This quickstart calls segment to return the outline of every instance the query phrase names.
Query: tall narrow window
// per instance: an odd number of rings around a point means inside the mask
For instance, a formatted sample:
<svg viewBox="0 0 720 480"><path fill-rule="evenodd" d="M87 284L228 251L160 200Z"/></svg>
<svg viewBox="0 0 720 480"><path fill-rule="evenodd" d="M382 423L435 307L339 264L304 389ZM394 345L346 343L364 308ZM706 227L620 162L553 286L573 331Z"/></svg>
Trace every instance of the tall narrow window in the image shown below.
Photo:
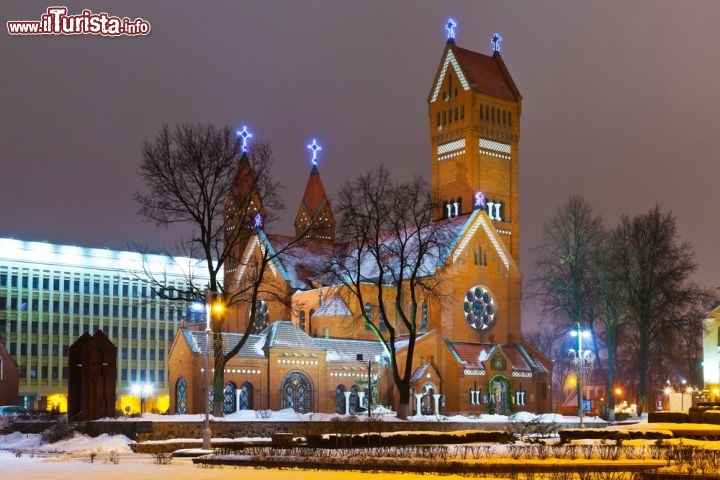
<svg viewBox="0 0 720 480"><path fill-rule="evenodd" d="M365 306L365 318L366 316L365 324L365 328L370 331L370 324L372 321L372 306L370 303L366 303Z"/></svg>

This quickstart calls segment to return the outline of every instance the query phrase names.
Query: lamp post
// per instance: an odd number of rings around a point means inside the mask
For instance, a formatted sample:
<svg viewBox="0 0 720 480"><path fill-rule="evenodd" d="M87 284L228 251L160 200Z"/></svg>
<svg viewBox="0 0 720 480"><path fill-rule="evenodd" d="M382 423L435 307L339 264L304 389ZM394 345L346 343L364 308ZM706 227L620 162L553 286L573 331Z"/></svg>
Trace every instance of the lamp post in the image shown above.
<svg viewBox="0 0 720 480"><path fill-rule="evenodd" d="M132 385L131 390L133 394L140 397L140 414L144 413L143 412L143 408L144 400L147 396L151 394L153 390L153 385L149 383L136 383Z"/></svg>
<svg viewBox="0 0 720 480"><path fill-rule="evenodd" d="M576 322L575 328L570 334L577 337L577 350L573 349L570 349L569 353L574 356L577 378L577 383L578 413L581 429L584 425L583 384L586 370L592 362L589 351L583 351L582 344L582 336L589 336L589 331L581 331L579 322Z"/></svg>
<svg viewBox="0 0 720 480"><path fill-rule="evenodd" d="M204 372L204 382L206 390L204 427L203 432L203 450L211 450L211 431L209 422L210 406L210 392L213 387L211 383L209 374L210 344L211 337L212 329L212 322L211 324L212 313L219 315L223 313L224 309L223 303L208 292L206 303L206 352L204 360L205 365Z"/></svg>
<svg viewBox="0 0 720 480"><path fill-rule="evenodd" d="M368 387L367 398L368 406L367 410L368 414L368 418L370 418L372 410L372 388L371 384L372 380L371 376L372 372L372 365L380 361L380 356L376 355L373 361L371 358L367 360L367 371ZM363 354L357 354L357 361L364 361Z"/></svg>

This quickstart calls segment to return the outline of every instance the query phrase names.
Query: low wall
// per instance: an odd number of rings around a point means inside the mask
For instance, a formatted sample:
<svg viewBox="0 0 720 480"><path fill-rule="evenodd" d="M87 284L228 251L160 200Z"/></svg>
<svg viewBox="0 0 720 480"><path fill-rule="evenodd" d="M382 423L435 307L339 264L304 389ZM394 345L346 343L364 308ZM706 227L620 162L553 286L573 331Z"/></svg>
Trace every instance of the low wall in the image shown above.
<svg viewBox="0 0 720 480"><path fill-rule="evenodd" d="M312 434L340 433L349 434L367 432L424 431L443 431L447 432L467 430L507 430L508 423L443 422L385 421L368 422L363 420L354 421L280 422L267 421L247 422L209 422L213 438L233 438L256 437L269 438L278 433L291 433L298 436L304 436ZM153 422L151 432L139 432L134 439L138 441L161 440L176 438L202 438L203 422Z"/></svg>

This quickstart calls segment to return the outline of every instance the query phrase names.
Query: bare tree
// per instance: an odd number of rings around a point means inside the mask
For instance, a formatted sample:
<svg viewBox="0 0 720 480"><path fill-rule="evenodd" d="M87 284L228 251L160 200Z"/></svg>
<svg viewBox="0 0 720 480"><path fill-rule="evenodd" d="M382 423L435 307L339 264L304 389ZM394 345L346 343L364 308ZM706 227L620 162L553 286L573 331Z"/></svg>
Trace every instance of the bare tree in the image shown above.
<svg viewBox="0 0 720 480"><path fill-rule="evenodd" d="M601 218L594 213L590 205L577 195L573 195L569 199L543 227L544 243L536 249L538 256L535 263L536 276L531 280L530 287L531 294L539 299L545 313L551 314L556 325L566 331L575 328L588 327L594 332L594 321L597 314L598 290L598 282L593 261L598 257L598 251L605 233ZM579 406L583 394L579 378L576 392ZM593 334L593 342L596 360L598 357L597 336Z"/></svg>
<svg viewBox="0 0 720 480"><path fill-rule="evenodd" d="M435 204L427 184L419 177L408 183L393 182L385 167L380 168L344 185L339 194L336 209L339 215L338 234L344 245L332 267L336 280L350 291L350 295L356 300L365 326L372 330L382 344L389 358L389 366L393 381L398 391L398 417L407 418L411 412L410 391L414 351L418 330L418 306L422 299L434 298L441 301L438 270L443 253L450 247L450 236L447 222L436 222L431 219ZM404 366L398 363L397 341L401 335L407 335ZM377 314L365 308L369 304Z"/></svg>
<svg viewBox="0 0 720 480"><path fill-rule="evenodd" d="M159 295L191 301L218 302L226 306L247 302L254 305L262 288L259 284L265 268L278 252L266 252L249 260L253 279L246 288L227 292L220 277L223 268L238 269L241 262L239 257L250 238L275 218L275 212L284 207L277 191L281 188L272 175L273 155L268 144L257 145L248 153L242 151L238 139L229 127L220 128L205 124L180 124L173 131L165 124L153 140L145 142L142 149L141 175L145 182L145 192L136 192L135 199L140 205L139 214L159 226L178 224L187 226L189 233L178 240L171 254L201 259L207 270L209 283L200 285L193 277L188 278L189 291L177 292L167 286L162 278L151 278ZM250 332L248 328L240 342L232 346L223 346L224 314L220 311L211 315L214 357L214 415L222 415L222 392L224 385L224 365L241 349ZM251 309L250 325L254 322L255 310Z"/></svg>
<svg viewBox="0 0 720 480"><path fill-rule="evenodd" d="M637 334L638 341L635 348L638 364L638 401L645 404L650 390L648 373L652 362L668 353L664 350L654 349L668 330L686 329L703 316L704 310L711 298L711 294L688 280L696 269L692 247L687 243L678 243L678 235L675 220L671 213L662 213L657 205L648 212L632 218L624 215L614 234L619 261L619 283L626 293L629 320ZM696 335L700 333L697 329L690 329Z"/></svg>
<svg viewBox="0 0 720 480"><path fill-rule="evenodd" d="M584 323L591 324L596 303L597 283L595 278L593 261L596 257L604 232L602 220L580 196L572 195L567 203L560 207L552 218L545 223L543 230L543 244L535 249L537 256L535 264L536 275L530 282L530 294L539 299L545 313L550 314L557 323L565 328Z"/></svg>

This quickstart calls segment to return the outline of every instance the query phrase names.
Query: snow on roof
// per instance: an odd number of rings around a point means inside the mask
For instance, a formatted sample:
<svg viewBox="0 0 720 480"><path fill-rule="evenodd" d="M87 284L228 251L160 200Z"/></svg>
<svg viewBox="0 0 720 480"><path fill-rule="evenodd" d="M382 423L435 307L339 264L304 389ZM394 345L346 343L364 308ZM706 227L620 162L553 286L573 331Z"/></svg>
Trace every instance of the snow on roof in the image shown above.
<svg viewBox="0 0 720 480"><path fill-rule="evenodd" d="M363 361L374 360L377 355L382 356L384 353L384 347L377 341L355 340L342 339L314 338L315 342L327 351L326 361L357 361L357 354L363 354Z"/></svg>
<svg viewBox="0 0 720 480"><path fill-rule="evenodd" d="M328 299L324 301L322 305L318 310L314 312L313 317L336 317L341 316L348 317L353 315L347 304L339 293L335 292Z"/></svg>

